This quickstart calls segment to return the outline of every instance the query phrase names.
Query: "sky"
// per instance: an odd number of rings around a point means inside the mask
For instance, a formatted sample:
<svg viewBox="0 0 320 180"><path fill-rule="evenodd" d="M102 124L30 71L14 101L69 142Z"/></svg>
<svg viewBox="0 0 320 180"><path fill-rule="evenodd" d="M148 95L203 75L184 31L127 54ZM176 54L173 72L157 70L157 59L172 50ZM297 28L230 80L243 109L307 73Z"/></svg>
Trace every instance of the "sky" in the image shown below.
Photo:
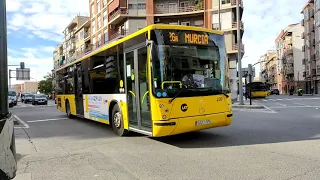
<svg viewBox="0 0 320 180"><path fill-rule="evenodd" d="M89 0L7 0L7 19L8 41L8 64L13 65L19 64L19 62L25 62L26 68L30 68L32 81L41 81L45 75L53 69L53 51L56 46L62 42L63 37L62 33L64 29L72 20L77 14L89 16ZM300 23L302 17L301 10L308 0L244 0L244 12L242 21L244 22L244 33L243 42L245 46L245 54L242 63L242 67L247 67L247 63L253 63L257 62L260 56L264 54L268 50L274 48L274 42L280 31L290 24L295 23ZM12 79L12 84L21 83L23 82ZM259 65L256 66L256 75L259 75Z"/></svg>

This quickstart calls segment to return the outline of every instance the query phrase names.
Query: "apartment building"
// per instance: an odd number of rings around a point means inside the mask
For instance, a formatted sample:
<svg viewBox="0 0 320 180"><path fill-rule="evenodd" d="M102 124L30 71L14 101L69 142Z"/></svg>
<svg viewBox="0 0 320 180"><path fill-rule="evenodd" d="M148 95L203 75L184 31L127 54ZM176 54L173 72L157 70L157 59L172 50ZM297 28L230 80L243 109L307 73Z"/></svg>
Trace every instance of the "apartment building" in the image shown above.
<svg viewBox="0 0 320 180"><path fill-rule="evenodd" d="M278 82L277 69L278 63L277 52L274 50L268 50L267 53L261 56L259 61L260 63L260 80L268 82L271 86L271 88L278 88Z"/></svg>
<svg viewBox="0 0 320 180"><path fill-rule="evenodd" d="M106 44L130 34L151 24L163 23L166 24L177 24L191 26L203 27L211 29L219 29L218 10L219 12L219 1L221 4L220 14L221 24L221 29L225 32L227 51L229 57L230 73L230 84L232 96L237 97L237 62L238 45L237 38L237 27L236 4L236 0L199 0L197 1L191 0L123 0L89 0L90 8L91 37L90 41L93 45L91 50L95 50ZM242 0L239 0L240 10L240 19L242 18L243 10L243 5ZM243 35L243 24L241 21L241 39ZM244 47L241 43L241 51L244 55Z"/></svg>
<svg viewBox="0 0 320 180"><path fill-rule="evenodd" d="M304 50L303 43L304 45L303 36L304 29L299 22L295 24L291 24L281 31L275 41L276 47L276 51L278 59L277 69L278 75L278 88L282 94L288 93L291 88L297 89L299 87L305 89L306 85L304 78L305 65L304 58Z"/></svg>
<svg viewBox="0 0 320 180"><path fill-rule="evenodd" d="M301 12L303 14L303 18L300 24L304 27L304 31L301 35L304 40L304 43L302 49L304 53L304 58L303 62L304 62L305 69L303 73L304 78L306 81L305 92L308 93L319 93L320 84L319 83L319 78L320 72L318 76L317 75L317 64L319 65L319 60L317 62L318 56L319 58L319 53L316 47L318 47L318 41L316 41L316 35L317 37L318 35L317 40L319 40L319 33L315 31L315 23L317 27L318 25L318 16L315 20L315 9L319 9L319 3L320 2L316 1L317 5L317 7L314 6L314 0L309 0L305 6L303 8ZM320 66L319 66L319 70L320 70Z"/></svg>
<svg viewBox="0 0 320 180"><path fill-rule="evenodd" d="M64 36L63 49L63 55L61 58L61 65L71 62L77 59L76 52L76 41L77 43L76 37L76 33L79 28L82 28L83 24L85 24L89 19L89 17L83 16L76 16L71 22L65 29L63 32Z"/></svg>
<svg viewBox="0 0 320 180"><path fill-rule="evenodd" d="M58 68L60 66L60 62L62 62L63 52L63 44L58 44L60 45L56 46L53 52L53 65L54 69Z"/></svg>
<svg viewBox="0 0 320 180"><path fill-rule="evenodd" d="M315 41L316 47L315 45L316 51L315 49L316 60L316 64L315 62L316 68L315 66L316 70L315 89L315 93L319 94L320 92L320 43L319 45L320 41L320 0L314 0L314 11L315 17L314 21L315 25Z"/></svg>
<svg viewBox="0 0 320 180"><path fill-rule="evenodd" d="M88 19L83 25L76 29L74 33L75 33L75 53L76 59L78 59L89 53L90 53L91 49L90 40L90 22L89 17Z"/></svg>

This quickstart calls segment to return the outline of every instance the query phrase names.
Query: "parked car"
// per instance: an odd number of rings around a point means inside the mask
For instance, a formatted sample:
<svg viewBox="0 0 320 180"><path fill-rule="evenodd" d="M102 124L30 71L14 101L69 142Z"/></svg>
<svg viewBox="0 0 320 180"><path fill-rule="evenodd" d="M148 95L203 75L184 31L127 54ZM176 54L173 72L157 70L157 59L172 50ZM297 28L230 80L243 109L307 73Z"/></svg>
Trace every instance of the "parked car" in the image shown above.
<svg viewBox="0 0 320 180"><path fill-rule="evenodd" d="M32 102L33 96L33 94L24 94L23 97L22 101L26 104L29 102Z"/></svg>
<svg viewBox="0 0 320 180"><path fill-rule="evenodd" d="M272 89L271 92L271 96L272 94L279 95L279 90L277 89Z"/></svg>
<svg viewBox="0 0 320 180"><path fill-rule="evenodd" d="M14 125L12 116L10 113L5 117L0 117L0 140L1 144L0 149L0 179L2 180L6 180L13 179L16 175L17 168L16 155L15 139L14 130Z"/></svg>
<svg viewBox="0 0 320 180"><path fill-rule="evenodd" d="M17 105L18 100L17 93L14 91L9 91L8 94L8 98L12 99L13 101L14 106Z"/></svg>
<svg viewBox="0 0 320 180"><path fill-rule="evenodd" d="M42 94L34 94L32 100L32 105L36 105L41 104L47 105L48 104L48 100L46 95Z"/></svg>
<svg viewBox="0 0 320 180"><path fill-rule="evenodd" d="M14 106L14 99L12 99L9 95L8 97L8 102L9 108L10 108Z"/></svg>

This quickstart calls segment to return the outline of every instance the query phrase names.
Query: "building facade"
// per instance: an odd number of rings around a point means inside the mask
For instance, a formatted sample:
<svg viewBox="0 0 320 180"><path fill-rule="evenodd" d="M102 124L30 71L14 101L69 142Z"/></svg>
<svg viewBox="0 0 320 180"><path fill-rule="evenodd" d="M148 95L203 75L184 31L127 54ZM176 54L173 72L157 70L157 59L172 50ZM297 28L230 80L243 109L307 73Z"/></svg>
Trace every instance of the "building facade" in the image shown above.
<svg viewBox="0 0 320 180"><path fill-rule="evenodd" d="M317 48L316 44L318 44L319 36L319 35L318 31L315 31L316 27L319 23L318 22L319 18L317 16L315 19L315 9L319 9L319 3L320 2L316 1L317 5L317 7L314 6L314 0L309 0L305 6L303 8L301 12L303 14L303 18L300 24L304 27L304 31L301 35L304 40L304 44L302 48L302 49L304 53L304 61L303 59L305 69L303 73L304 78L306 82L305 88L305 92L308 93L319 93L320 84L319 83L319 76L320 74L317 73L317 65L319 65L320 65L319 62L317 55ZM317 37L318 35L317 40L316 39L316 35ZM320 66L319 66L319 70L320 70ZM317 24L316 26L314 25Z"/></svg>
<svg viewBox="0 0 320 180"><path fill-rule="evenodd" d="M304 56L304 50L303 43L304 45L303 36L304 29L299 22L296 24L292 24L288 25L285 29L281 31L275 41L276 45L276 51L278 59L277 71L278 73L278 88L282 94L287 94L292 87L295 91L298 87L305 89L306 85L304 78L305 65Z"/></svg>
<svg viewBox="0 0 320 180"><path fill-rule="evenodd" d="M218 12L220 12L221 29L225 34L226 48L228 55L229 63L230 85L232 97L236 98L238 86L237 83L237 53L241 50L241 57L243 57L244 51L244 46L241 42L237 42L237 23L236 0L147 0L89 0L90 14L88 22L80 22L76 23L74 19L64 32L65 36L65 41L62 48L64 52L64 56L59 60L62 62L69 62L79 58L85 54L96 50L111 42L126 36L149 25L161 23L164 24L173 24L202 27L216 30L220 29ZM83 25L84 39L78 44L72 45L75 40L71 38L76 33L80 32L79 36L82 36L79 28L74 28ZM244 32L242 19L243 9L243 1L239 0L240 29L241 40ZM238 48L238 43L240 43L240 50ZM75 53L77 48L79 53ZM221 7L219 10L219 2Z"/></svg>
<svg viewBox="0 0 320 180"><path fill-rule="evenodd" d="M320 93L320 81L319 83L320 77L320 41L320 0L314 0L314 12L315 16L314 18L315 34L315 46L316 64L316 82L315 82L317 85L315 89L315 93Z"/></svg>
<svg viewBox="0 0 320 180"><path fill-rule="evenodd" d="M278 63L277 52L274 50L268 50L267 53L261 56L259 61L260 63L260 80L263 81L268 82L271 86L271 88L278 88L278 82L277 69Z"/></svg>

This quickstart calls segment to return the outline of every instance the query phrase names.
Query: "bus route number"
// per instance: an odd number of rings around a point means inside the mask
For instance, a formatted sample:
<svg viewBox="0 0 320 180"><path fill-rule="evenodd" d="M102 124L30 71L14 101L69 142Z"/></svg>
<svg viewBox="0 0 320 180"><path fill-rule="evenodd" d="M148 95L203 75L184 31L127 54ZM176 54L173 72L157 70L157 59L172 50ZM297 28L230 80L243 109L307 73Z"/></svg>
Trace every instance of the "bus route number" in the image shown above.
<svg viewBox="0 0 320 180"><path fill-rule="evenodd" d="M218 101L222 101L222 97L218 97L217 100Z"/></svg>
<svg viewBox="0 0 320 180"><path fill-rule="evenodd" d="M169 32L170 43L171 42L179 42L179 39L177 35L173 32Z"/></svg>

